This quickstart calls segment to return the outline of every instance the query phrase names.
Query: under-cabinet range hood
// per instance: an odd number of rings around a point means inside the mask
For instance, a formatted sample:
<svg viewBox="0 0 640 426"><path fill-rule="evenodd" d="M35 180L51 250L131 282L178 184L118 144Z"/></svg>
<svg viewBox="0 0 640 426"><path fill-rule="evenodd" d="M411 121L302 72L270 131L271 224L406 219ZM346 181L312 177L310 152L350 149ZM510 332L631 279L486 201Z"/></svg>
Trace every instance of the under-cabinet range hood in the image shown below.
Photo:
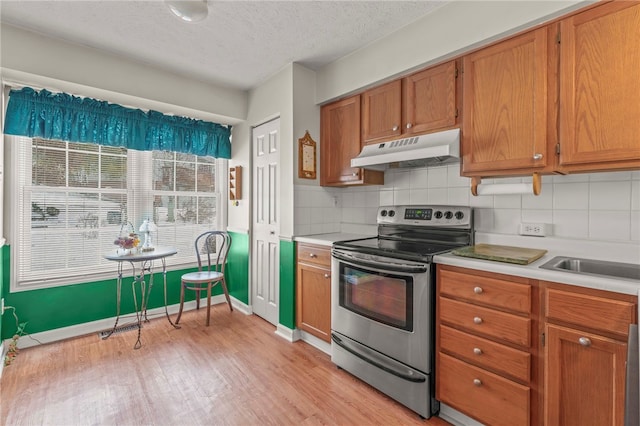
<svg viewBox="0 0 640 426"><path fill-rule="evenodd" d="M351 160L351 167L357 167L378 170L382 170L392 167L402 168L407 167L421 167L447 164L459 161L460 152L459 148L460 140L460 128L450 130L367 145L362 150L360 154Z"/></svg>

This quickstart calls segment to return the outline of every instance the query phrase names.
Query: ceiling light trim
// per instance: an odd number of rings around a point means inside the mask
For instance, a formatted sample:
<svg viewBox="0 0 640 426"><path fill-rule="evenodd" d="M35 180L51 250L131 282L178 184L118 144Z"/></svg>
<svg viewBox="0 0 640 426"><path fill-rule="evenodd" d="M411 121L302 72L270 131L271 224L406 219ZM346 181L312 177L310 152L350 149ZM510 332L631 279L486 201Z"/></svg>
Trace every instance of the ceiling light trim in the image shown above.
<svg viewBox="0 0 640 426"><path fill-rule="evenodd" d="M192 23L204 20L208 14L208 7L207 0L165 0L165 3L174 15L186 22Z"/></svg>

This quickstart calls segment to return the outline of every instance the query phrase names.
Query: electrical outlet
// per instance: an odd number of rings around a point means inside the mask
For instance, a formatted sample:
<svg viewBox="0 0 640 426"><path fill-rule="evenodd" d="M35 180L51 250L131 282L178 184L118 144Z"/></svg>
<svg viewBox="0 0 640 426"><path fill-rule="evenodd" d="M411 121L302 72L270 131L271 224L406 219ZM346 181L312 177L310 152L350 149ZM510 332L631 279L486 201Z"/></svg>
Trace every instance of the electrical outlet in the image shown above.
<svg viewBox="0 0 640 426"><path fill-rule="evenodd" d="M542 237L547 236L551 234L551 224L539 223L520 223L520 230L519 234L527 236L537 236Z"/></svg>

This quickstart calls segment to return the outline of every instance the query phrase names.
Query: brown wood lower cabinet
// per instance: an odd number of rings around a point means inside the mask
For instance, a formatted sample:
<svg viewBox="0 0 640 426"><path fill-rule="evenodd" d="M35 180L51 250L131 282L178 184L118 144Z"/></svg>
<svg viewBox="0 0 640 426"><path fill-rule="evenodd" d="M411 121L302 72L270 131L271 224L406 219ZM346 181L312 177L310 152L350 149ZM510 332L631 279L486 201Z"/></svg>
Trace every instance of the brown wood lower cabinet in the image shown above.
<svg viewBox="0 0 640 426"><path fill-rule="evenodd" d="M629 324L637 323L636 298L632 296L549 283L545 283L545 392L544 396L545 425L586 426L622 426L624 422L625 383L628 330Z"/></svg>
<svg viewBox="0 0 640 426"><path fill-rule="evenodd" d="M507 276L460 268L438 265L437 276L437 291L436 398L451 407L487 425L530 425L538 421L531 407L537 407L537 382L534 378L532 361L535 348L531 337L534 332L533 307L537 306L532 295L531 285L527 279Z"/></svg>
<svg viewBox="0 0 640 426"><path fill-rule="evenodd" d="M637 296L616 293L444 265L437 265L436 399L486 425L609 426L622 426L624 422L625 382L629 324L637 324Z"/></svg>
<svg viewBox="0 0 640 426"><path fill-rule="evenodd" d="M331 324L331 282L330 251L328 247L306 244L298 244L297 249L296 307L296 325L299 329L309 333L325 341L330 342Z"/></svg>

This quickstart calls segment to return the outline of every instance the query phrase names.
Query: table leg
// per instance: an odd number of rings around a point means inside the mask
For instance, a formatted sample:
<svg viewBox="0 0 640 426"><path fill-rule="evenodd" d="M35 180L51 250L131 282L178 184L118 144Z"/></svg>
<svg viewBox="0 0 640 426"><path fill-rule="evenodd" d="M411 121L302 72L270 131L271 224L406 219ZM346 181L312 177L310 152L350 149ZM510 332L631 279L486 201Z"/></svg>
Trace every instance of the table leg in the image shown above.
<svg viewBox="0 0 640 426"><path fill-rule="evenodd" d="M181 328L182 327L178 325L173 323L169 315L167 305L167 278L166 263L165 258L161 258L162 265L162 269L164 289L164 300L165 314L168 321L173 327L177 329Z"/></svg>
<svg viewBox="0 0 640 426"><path fill-rule="evenodd" d="M132 283L132 288L134 304L134 308L136 313L138 328L137 340L134 346L134 349L139 349L141 346L141 337L142 319L144 314L145 298L145 288L144 273L142 270L140 275L135 275L135 266L134 268L134 279ZM140 283L141 295L141 301L140 310L138 310L138 307L136 291L136 283Z"/></svg>
<svg viewBox="0 0 640 426"><path fill-rule="evenodd" d="M117 327L119 319L121 303L121 294L122 272L122 264L120 261L118 264L117 291L116 310L116 319L113 327L108 334L102 337L103 340L109 338L115 331Z"/></svg>

